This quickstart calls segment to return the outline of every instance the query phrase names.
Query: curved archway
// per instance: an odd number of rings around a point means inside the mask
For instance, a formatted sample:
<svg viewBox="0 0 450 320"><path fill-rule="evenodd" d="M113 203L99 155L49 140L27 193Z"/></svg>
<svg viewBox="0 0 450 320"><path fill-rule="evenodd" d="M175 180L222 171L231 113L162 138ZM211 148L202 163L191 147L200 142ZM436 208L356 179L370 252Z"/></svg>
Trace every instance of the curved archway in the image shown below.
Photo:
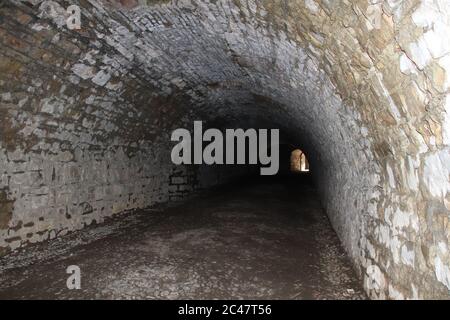
<svg viewBox="0 0 450 320"><path fill-rule="evenodd" d="M201 119L227 127L278 128L288 136L291 143L302 147L317 170L311 171L328 215L372 298L448 297L450 286L450 262L448 221L450 181L449 58L450 47L441 34L450 27L448 4L441 1L385 1L374 4L370 1L289 1L282 4L265 0L127 1L125 7L121 2L93 0L80 3L83 19L81 31L68 30L58 16L42 14L38 6L8 1L0 7L2 18L1 84L0 161L4 169L0 182L0 253L59 235L123 211L146 207L155 203L182 199L193 191L223 182L245 173L243 169L174 167L170 162L169 134L173 129L190 126L193 120Z"/></svg>

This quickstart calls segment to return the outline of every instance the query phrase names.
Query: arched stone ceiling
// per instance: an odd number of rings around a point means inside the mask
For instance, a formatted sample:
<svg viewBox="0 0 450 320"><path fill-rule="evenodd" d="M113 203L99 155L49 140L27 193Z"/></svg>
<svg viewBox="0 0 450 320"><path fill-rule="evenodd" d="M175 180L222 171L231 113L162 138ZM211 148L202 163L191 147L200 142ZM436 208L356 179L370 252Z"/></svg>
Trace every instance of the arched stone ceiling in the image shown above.
<svg viewBox="0 0 450 320"><path fill-rule="evenodd" d="M23 2L7 1L1 5L1 83L0 158L5 168L0 185L4 190L5 203L14 203L12 213L0 233L0 246L8 249L80 227L94 219L79 212L92 193L78 190L95 167L101 173L100 182L88 184L94 190L96 219L129 209L144 207L156 201L170 200L168 181L173 172L168 160L170 130L200 120L223 126L277 127L308 152L325 209L364 282L367 292L374 298L448 297L450 286L449 252L450 130L450 43L445 35L450 29L448 1L438 0L377 1L357 0L335 1L323 0L270 1L266 0L230 0L130 1L114 2L87 0L74 2L82 9L82 30L68 30L57 11L46 13L39 1ZM61 187L74 204L74 213L63 207L52 189ZM134 199L127 202L105 199L108 192L124 194L133 189ZM36 171L42 173L34 179L43 181L38 188L32 182ZM33 223L27 240L23 224ZM30 212L43 216L41 221L30 217ZM47 194L43 201L35 194ZM72 216L71 222L58 216ZM61 181L51 180L60 173ZM61 9L67 2L58 2Z"/></svg>

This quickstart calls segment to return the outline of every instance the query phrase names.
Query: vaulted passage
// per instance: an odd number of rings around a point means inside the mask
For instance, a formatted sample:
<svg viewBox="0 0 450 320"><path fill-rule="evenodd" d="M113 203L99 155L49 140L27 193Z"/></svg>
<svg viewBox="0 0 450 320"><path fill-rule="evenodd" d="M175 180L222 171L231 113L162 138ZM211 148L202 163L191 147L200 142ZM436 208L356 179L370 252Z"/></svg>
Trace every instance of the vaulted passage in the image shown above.
<svg viewBox="0 0 450 320"><path fill-rule="evenodd" d="M80 296L101 297L157 297L338 298L365 297L359 288L373 299L450 298L449 216L450 199L450 3L443 0L372 1L288 0L187 0L173 1L125 0L21 1L7 0L0 3L0 257L0 297L38 297L33 280L20 275L24 268L32 274L51 259L54 270L84 262L94 268L97 252L105 252L98 265L119 264L105 244L116 244L125 259L144 259L133 264L108 266L121 271L82 291L66 291L65 275L47 274L50 285L43 295ZM244 185L259 175L259 167L244 165L175 165L171 159L171 133L178 128L192 129L195 121L202 121L204 128L279 129L279 177ZM306 153L309 172L290 174L294 149ZM146 277L153 283L158 279L164 292L152 286L144 290L137 284ZM261 283L253 282L245 267L259 267ZM73 28L71 17L80 8L80 27ZM177 290L182 281L190 281L192 291ZM85 255L76 246L91 237L100 241L85 241ZM153 271L139 268L163 260ZM183 273L191 276L171 283L171 278ZM239 260L225 256L235 247ZM64 257L67 252L75 254L72 262ZM245 225L251 230L247 238L242 233ZM304 279L306 272L314 275L309 283ZM284 271L267 277L271 269ZM200 258L197 251L202 250L209 256ZM232 275L222 274L226 264ZM218 248L216 257L208 244ZM212 265L215 258L222 266ZM202 290L195 289L197 279Z"/></svg>

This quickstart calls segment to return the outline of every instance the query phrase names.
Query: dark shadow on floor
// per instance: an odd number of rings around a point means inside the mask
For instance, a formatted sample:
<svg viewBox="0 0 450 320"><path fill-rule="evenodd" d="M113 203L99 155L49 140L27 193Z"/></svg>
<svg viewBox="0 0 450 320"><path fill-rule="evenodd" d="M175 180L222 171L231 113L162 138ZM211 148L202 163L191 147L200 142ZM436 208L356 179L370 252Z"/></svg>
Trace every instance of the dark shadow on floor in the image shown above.
<svg viewBox="0 0 450 320"><path fill-rule="evenodd" d="M0 259L0 299L61 299L65 298L78 299L213 299L364 299L365 295L347 257L325 215L312 185L306 174L286 177L261 177L218 188L176 207L145 210L112 219L108 222L46 243L35 245ZM65 269L70 265L78 265L81 269L81 290L67 290Z"/></svg>

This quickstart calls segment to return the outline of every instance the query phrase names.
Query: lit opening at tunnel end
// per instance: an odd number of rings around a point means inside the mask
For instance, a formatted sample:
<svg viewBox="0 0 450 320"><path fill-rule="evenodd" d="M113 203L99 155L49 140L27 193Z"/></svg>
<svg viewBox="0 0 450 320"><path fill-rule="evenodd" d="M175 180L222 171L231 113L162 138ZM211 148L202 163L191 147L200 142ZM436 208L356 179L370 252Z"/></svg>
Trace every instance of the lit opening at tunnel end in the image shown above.
<svg viewBox="0 0 450 320"><path fill-rule="evenodd" d="M102 299L189 300L193 302L169 305L178 316L258 315L267 317L282 311L276 300L408 300L450 299L450 0L371 1L289 0L4 0L0 2L0 299ZM249 303L221 303L229 298Z"/></svg>
<svg viewBox="0 0 450 320"><path fill-rule="evenodd" d="M309 164L306 155L299 149L295 149L291 154L290 162L290 166L291 172L298 172L296 173L303 172L309 172Z"/></svg>

